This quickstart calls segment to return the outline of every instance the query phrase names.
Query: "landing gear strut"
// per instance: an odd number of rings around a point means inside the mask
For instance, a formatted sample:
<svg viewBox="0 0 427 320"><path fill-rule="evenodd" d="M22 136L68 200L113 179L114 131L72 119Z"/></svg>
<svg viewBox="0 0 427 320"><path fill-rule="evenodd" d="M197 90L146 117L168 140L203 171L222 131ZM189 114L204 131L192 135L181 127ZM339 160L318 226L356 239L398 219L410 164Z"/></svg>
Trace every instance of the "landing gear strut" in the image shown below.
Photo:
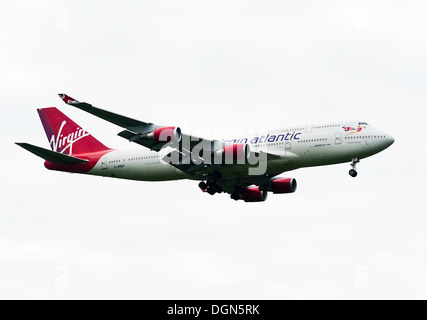
<svg viewBox="0 0 427 320"><path fill-rule="evenodd" d="M202 191L206 191L208 187L206 183L203 181L199 183L199 187Z"/></svg>
<svg viewBox="0 0 427 320"><path fill-rule="evenodd" d="M232 197L230 198L236 201L238 201L240 199L240 195L239 194L235 192L236 193L232 193L230 197Z"/></svg>
<svg viewBox="0 0 427 320"><path fill-rule="evenodd" d="M211 195L213 195L217 193L221 193L224 191L223 190L219 184L220 181L222 177L221 173L217 171L214 171L213 173L206 176L205 178L206 182L205 181L199 182L199 186L202 191L206 192Z"/></svg>
<svg viewBox="0 0 427 320"><path fill-rule="evenodd" d="M231 195L230 198L236 201L237 201L241 199L240 195L244 193L245 189L243 187L237 186L236 187L234 191Z"/></svg>
<svg viewBox="0 0 427 320"><path fill-rule="evenodd" d="M356 158L354 158L353 160L352 158L352 163L350 164L352 167L352 168L349 172L350 176L354 178L355 177L356 177L358 173L357 174L356 168L356 164L360 162L360 160Z"/></svg>

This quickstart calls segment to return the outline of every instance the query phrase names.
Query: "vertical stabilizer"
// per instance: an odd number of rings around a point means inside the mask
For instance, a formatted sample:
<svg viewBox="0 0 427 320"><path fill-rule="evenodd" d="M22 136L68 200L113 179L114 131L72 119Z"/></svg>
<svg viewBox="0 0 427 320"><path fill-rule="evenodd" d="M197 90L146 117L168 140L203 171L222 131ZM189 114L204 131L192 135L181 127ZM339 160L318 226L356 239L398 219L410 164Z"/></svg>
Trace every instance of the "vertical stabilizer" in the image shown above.
<svg viewBox="0 0 427 320"><path fill-rule="evenodd" d="M81 127L56 108L51 108L37 109L44 128L52 150L58 152L68 155L90 153L108 150L108 148L96 139Z"/></svg>

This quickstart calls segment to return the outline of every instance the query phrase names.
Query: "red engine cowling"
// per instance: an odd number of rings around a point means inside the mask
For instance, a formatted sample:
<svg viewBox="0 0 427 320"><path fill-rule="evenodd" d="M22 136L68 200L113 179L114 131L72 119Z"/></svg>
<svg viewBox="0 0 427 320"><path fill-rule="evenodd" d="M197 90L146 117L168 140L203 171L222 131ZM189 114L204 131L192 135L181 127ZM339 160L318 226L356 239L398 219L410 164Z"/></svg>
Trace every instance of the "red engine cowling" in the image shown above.
<svg viewBox="0 0 427 320"><path fill-rule="evenodd" d="M162 127L164 128L159 128L147 134L141 135L141 139L146 139L153 140L157 142L168 142L172 140L177 141L177 142L181 141L182 136L181 133L181 129L178 127Z"/></svg>
<svg viewBox="0 0 427 320"><path fill-rule="evenodd" d="M267 191L262 191L257 187L250 187L252 188L247 188L241 197L245 202L262 202L266 200L268 195Z"/></svg>
<svg viewBox="0 0 427 320"><path fill-rule="evenodd" d="M271 191L275 194L279 194L292 193L296 191L297 187L297 183L295 179L293 178L279 178L271 181L269 186L265 189L268 191Z"/></svg>
<svg viewBox="0 0 427 320"><path fill-rule="evenodd" d="M233 163L241 164L245 164L250 156L250 148L248 144L230 144L232 145L228 145L224 146L221 150L216 151L216 156L222 158L223 164L235 164Z"/></svg>

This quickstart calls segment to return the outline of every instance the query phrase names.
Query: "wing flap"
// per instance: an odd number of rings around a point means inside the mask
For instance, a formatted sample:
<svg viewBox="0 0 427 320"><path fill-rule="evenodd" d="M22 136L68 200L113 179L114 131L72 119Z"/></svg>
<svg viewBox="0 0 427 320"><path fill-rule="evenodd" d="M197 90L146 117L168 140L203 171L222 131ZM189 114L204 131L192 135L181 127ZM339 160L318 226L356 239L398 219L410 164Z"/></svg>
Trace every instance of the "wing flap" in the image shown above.
<svg viewBox="0 0 427 320"><path fill-rule="evenodd" d="M86 163L90 161L70 156L39 147L26 143L15 143L19 146L39 157L53 164L74 165L78 165Z"/></svg>

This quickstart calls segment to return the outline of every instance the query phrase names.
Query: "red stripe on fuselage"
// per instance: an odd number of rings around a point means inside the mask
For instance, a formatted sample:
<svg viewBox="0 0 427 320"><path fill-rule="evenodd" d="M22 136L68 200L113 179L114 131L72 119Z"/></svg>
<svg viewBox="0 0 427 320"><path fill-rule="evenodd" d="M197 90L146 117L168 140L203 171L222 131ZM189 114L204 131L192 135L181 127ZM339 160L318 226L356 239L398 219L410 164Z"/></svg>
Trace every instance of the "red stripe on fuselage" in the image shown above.
<svg viewBox="0 0 427 320"><path fill-rule="evenodd" d="M80 154L73 154L73 156L80 159L89 160L89 162L84 164L76 165L71 165L53 164L45 160L45 167L50 170L61 171L75 173L87 173L92 170L102 157L107 154L114 151L112 148L107 150L92 153Z"/></svg>

